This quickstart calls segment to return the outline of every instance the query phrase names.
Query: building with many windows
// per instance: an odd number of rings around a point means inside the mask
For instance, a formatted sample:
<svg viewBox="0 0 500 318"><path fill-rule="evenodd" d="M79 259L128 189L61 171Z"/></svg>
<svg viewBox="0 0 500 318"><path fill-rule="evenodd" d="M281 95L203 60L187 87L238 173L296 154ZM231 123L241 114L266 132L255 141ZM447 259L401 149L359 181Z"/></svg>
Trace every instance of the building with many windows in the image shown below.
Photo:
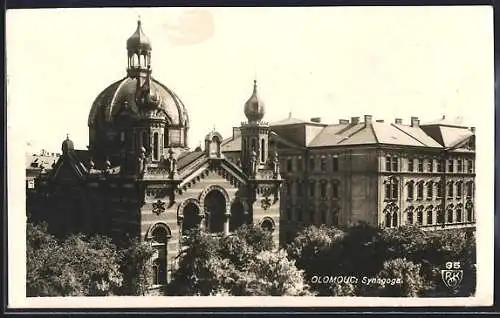
<svg viewBox="0 0 500 318"><path fill-rule="evenodd" d="M324 224L342 226L363 222L376 226L393 227L408 224L416 224L428 229L437 229L475 226L474 193L475 128L465 127L445 118L422 125L417 117L412 117L409 124L404 124L401 118L391 122L372 119L372 115L365 115L363 122L356 116L333 125L322 124L320 118L304 121L290 117L271 125L270 141L276 145L280 160L280 167L285 184L282 190L281 211L282 241L289 241L302 226ZM233 136L222 143L222 150L226 157L237 161L241 136L237 128L233 128Z"/></svg>

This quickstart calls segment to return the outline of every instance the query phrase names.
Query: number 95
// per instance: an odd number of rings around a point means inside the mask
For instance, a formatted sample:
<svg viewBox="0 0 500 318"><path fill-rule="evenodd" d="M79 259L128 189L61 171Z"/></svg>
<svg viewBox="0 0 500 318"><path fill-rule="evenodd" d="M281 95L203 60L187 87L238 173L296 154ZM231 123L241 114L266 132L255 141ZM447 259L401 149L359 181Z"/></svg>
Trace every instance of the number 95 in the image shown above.
<svg viewBox="0 0 500 318"><path fill-rule="evenodd" d="M460 269L460 262L446 262L446 269Z"/></svg>

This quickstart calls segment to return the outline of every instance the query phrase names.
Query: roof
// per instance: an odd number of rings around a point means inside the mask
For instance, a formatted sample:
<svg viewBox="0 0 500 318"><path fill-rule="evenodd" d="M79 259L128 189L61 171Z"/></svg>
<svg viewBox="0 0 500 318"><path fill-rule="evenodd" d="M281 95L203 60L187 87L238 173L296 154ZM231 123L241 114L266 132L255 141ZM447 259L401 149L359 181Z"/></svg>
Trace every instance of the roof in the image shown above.
<svg viewBox="0 0 500 318"><path fill-rule="evenodd" d="M88 125L93 126L98 123L100 119L106 122L112 121L114 116L124 109L123 105L127 104L128 110L134 114L139 114L139 108L136 102L137 79L126 77L113 83L106 88L98 95L93 104L88 119ZM170 89L155 79L151 77L150 87L151 95L158 98L160 109L164 110L169 120L170 124L179 125L189 125L189 120L186 108L178 96Z"/></svg>
<svg viewBox="0 0 500 318"><path fill-rule="evenodd" d="M321 123L309 121L306 121L289 116L289 117L276 122L270 123L270 126L282 126L287 125L302 124L306 124L319 125L326 126L326 125Z"/></svg>
<svg viewBox="0 0 500 318"><path fill-rule="evenodd" d="M443 146L448 148L449 147L453 147L458 143L464 140L473 135L471 131L466 128L462 128L445 126L440 126L439 129L443 143Z"/></svg>
<svg viewBox="0 0 500 318"><path fill-rule="evenodd" d="M202 151L187 151L180 154L177 159L177 166L178 170L180 170L187 166L198 159L204 156L204 152Z"/></svg>
<svg viewBox="0 0 500 318"><path fill-rule="evenodd" d="M241 135L237 135L239 136L228 138L222 141L221 146L221 152L232 152L241 151Z"/></svg>
<svg viewBox="0 0 500 318"><path fill-rule="evenodd" d="M378 122L374 122L368 125L364 123L352 124L354 123L330 125L324 128L307 146L312 147L339 146L373 144L385 144L409 146L422 147L441 147L438 143L428 136L421 128L389 123Z"/></svg>
<svg viewBox="0 0 500 318"><path fill-rule="evenodd" d="M427 123L422 123L421 126L437 125L444 126L450 126L455 127L468 128L467 127L463 125L463 118L459 117L450 118L445 116L442 116L442 117L436 120L431 121Z"/></svg>
<svg viewBox="0 0 500 318"><path fill-rule="evenodd" d="M151 50L151 43L150 41L143 31L141 26L141 22L139 19L137 22L137 26L136 30L132 35L127 41L127 49L130 50Z"/></svg>

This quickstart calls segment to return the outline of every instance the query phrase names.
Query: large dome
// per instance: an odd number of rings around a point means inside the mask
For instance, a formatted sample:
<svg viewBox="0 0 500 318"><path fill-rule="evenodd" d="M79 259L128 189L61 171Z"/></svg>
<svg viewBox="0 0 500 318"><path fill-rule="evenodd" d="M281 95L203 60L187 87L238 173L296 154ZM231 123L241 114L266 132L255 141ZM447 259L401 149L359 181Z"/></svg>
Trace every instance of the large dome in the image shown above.
<svg viewBox="0 0 500 318"><path fill-rule="evenodd" d="M139 108L136 102L137 79L128 77L111 84L98 95L93 104L89 115L88 122L88 127L94 127L100 123L112 123L115 117L126 104L133 114L139 114ZM167 120L167 125L189 127L189 118L185 106L175 93L155 79L151 78L150 87L151 96L158 99L158 107L166 112Z"/></svg>

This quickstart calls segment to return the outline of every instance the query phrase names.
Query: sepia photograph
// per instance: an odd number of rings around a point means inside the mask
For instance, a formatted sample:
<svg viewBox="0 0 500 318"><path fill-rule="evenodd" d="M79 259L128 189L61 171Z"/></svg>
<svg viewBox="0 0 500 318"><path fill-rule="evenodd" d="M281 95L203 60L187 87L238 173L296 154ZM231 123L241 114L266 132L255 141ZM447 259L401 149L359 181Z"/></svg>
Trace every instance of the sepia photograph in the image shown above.
<svg viewBox="0 0 500 318"><path fill-rule="evenodd" d="M490 306L493 300L494 138L493 11L490 6L414 7L188 8L118 8L7 10L6 21L8 180L9 307L15 308L159 307L346 306Z"/></svg>

